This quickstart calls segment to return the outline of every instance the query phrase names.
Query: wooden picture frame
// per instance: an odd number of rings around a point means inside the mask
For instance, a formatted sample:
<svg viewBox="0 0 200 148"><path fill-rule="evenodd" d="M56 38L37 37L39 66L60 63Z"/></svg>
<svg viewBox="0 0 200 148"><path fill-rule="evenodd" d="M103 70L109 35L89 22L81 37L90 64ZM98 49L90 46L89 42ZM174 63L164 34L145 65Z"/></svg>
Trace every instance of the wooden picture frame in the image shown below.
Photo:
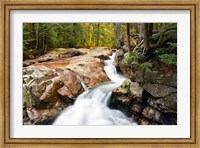
<svg viewBox="0 0 200 148"><path fill-rule="evenodd" d="M108 147L126 147L170 147L168 146L177 147L200 147L199 142L200 139L199 134L200 125L199 110L200 105L199 102L200 92L198 91L199 87L200 75L199 76L200 66L200 58L199 21L199 0L183 1L179 0L173 1L161 1L155 0L151 1L121 0L117 1L113 0L103 0L89 1L85 0L83 1L79 0L71 1L57 0L59 1L47 0L29 0L31 1L23 0L1 0L1 29L0 72L1 70L0 79L0 92L1 96L0 99L1 103L0 110L0 119L1 131L0 135L1 139L1 146L4 147L20 146L20 147L24 146L28 147L32 146L49 147L65 146L86 147ZM191 96L191 121L190 119L191 127L191 138L175 139L149 139L151 138L143 139L136 138L132 139L62 139L32 139L10 138L10 98L10 77L9 79L10 72L10 49L9 51L10 45L10 28L9 30L10 22L10 10L26 10L30 9L35 10L49 10L53 9L60 10L69 10L73 9L77 10L81 9L82 10L119 10L123 9L130 10L134 9L141 10L190 10L191 18L191 29L190 27L191 35Z"/></svg>

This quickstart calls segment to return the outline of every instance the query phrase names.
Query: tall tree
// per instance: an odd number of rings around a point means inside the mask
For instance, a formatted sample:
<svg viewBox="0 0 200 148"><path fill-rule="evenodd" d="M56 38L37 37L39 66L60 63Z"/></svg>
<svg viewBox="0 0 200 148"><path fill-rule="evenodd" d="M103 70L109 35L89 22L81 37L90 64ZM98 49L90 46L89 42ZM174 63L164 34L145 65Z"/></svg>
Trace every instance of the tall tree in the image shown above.
<svg viewBox="0 0 200 148"><path fill-rule="evenodd" d="M128 26L130 26L128 22L127 25L127 46L129 55L131 55L130 42L130 27Z"/></svg>
<svg viewBox="0 0 200 148"><path fill-rule="evenodd" d="M120 23L116 23L115 26L116 24L116 48L119 49L120 47Z"/></svg>
<svg viewBox="0 0 200 148"><path fill-rule="evenodd" d="M145 54L149 52L149 36L148 23L144 23L144 45L143 54Z"/></svg>
<svg viewBox="0 0 200 148"><path fill-rule="evenodd" d="M148 23L148 36L151 37L153 32L153 23Z"/></svg>
<svg viewBox="0 0 200 148"><path fill-rule="evenodd" d="M140 23L140 29L139 38L139 42L143 41L141 40L144 39L144 23Z"/></svg>
<svg viewBox="0 0 200 148"><path fill-rule="evenodd" d="M36 24L35 35L36 33L36 48L35 46L36 52L39 48L39 32L40 24L38 24L40 23Z"/></svg>
<svg viewBox="0 0 200 148"><path fill-rule="evenodd" d="M144 45L143 54L148 54L150 50L149 39L151 35L152 37L153 29L153 23L143 23L141 24L143 31L142 29L143 35L142 33L144 40Z"/></svg>
<svg viewBox="0 0 200 148"><path fill-rule="evenodd" d="M99 41L100 29L100 25L101 24L97 23L97 41L96 46L99 46Z"/></svg>

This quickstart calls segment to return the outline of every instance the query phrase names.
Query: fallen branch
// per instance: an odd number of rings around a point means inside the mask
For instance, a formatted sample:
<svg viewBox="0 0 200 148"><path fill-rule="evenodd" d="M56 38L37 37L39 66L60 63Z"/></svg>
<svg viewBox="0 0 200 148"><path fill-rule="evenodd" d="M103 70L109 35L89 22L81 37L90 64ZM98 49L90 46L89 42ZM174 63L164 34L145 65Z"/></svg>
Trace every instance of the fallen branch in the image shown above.
<svg viewBox="0 0 200 148"><path fill-rule="evenodd" d="M138 48L144 43L144 39L137 45L136 46L133 50L133 52Z"/></svg>

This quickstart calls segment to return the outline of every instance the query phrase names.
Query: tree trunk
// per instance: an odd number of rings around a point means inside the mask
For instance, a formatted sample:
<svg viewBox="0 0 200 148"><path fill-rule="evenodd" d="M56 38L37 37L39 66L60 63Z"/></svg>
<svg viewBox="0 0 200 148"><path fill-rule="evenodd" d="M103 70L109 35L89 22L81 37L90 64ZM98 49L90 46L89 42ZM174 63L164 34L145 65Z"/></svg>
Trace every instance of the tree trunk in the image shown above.
<svg viewBox="0 0 200 148"><path fill-rule="evenodd" d="M36 44L35 49L38 50L39 48L39 24L36 24L36 31L35 29L36 37Z"/></svg>
<svg viewBox="0 0 200 148"><path fill-rule="evenodd" d="M35 29L35 23L31 23L31 39L35 39L36 37L36 33L35 35L36 32L35 31L36 27ZM34 49L36 44L36 40L34 40L30 42L30 48L33 49Z"/></svg>
<svg viewBox="0 0 200 148"><path fill-rule="evenodd" d="M143 54L145 54L149 52L149 38L148 33L149 35L148 28L148 23L144 23L144 45Z"/></svg>
<svg viewBox="0 0 200 148"><path fill-rule="evenodd" d="M75 41L74 34L74 25L76 24L72 23L71 26L71 35L72 41L70 47L74 47L74 39Z"/></svg>
<svg viewBox="0 0 200 148"><path fill-rule="evenodd" d="M153 32L153 23L148 23L148 37L151 37Z"/></svg>
<svg viewBox="0 0 200 148"><path fill-rule="evenodd" d="M97 23L97 46L99 46L99 31L100 27L99 23Z"/></svg>
<svg viewBox="0 0 200 148"><path fill-rule="evenodd" d="M45 36L44 45L44 53L42 54L45 54L47 50L47 45L48 41L47 40L47 36Z"/></svg>
<svg viewBox="0 0 200 148"><path fill-rule="evenodd" d="M129 23L127 23L127 43L128 51L129 55L131 55L130 42L130 34Z"/></svg>
<svg viewBox="0 0 200 148"><path fill-rule="evenodd" d="M120 23L116 23L116 47L118 50L121 46L120 45Z"/></svg>
<svg viewBox="0 0 200 148"><path fill-rule="evenodd" d="M140 26L140 31L139 38L139 42L143 41L141 40L144 39L144 23L141 23Z"/></svg>

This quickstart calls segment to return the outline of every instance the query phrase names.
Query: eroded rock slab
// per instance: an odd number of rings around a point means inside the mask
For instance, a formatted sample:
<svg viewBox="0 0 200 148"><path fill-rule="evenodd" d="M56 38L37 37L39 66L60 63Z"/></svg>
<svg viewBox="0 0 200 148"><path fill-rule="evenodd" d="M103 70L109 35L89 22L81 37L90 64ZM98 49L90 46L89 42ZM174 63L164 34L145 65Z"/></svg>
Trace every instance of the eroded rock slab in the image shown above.
<svg viewBox="0 0 200 148"><path fill-rule="evenodd" d="M177 91L177 89L175 89L175 88L160 84L146 84L142 86L144 87L143 88L149 93L153 96L156 97L164 97L168 95Z"/></svg>
<svg viewBox="0 0 200 148"><path fill-rule="evenodd" d="M150 105L154 107L163 112L168 113L177 113L177 93L173 93L165 97L157 99L152 97L150 97L147 101L149 104Z"/></svg>
<svg viewBox="0 0 200 148"><path fill-rule="evenodd" d="M83 92L83 89L80 81L74 73L66 69L66 70L62 69L58 70L53 70L43 66L30 66L25 68L24 69L25 73L24 78L24 94L25 98L24 102L28 104L28 106L30 106L40 108L47 108L47 106L51 106L53 107L55 103L58 99L62 98L63 93L61 93L61 91L64 87L64 85L67 89L65 90L69 92L64 94L65 100L66 102L66 98L70 99L77 96L78 95Z"/></svg>

